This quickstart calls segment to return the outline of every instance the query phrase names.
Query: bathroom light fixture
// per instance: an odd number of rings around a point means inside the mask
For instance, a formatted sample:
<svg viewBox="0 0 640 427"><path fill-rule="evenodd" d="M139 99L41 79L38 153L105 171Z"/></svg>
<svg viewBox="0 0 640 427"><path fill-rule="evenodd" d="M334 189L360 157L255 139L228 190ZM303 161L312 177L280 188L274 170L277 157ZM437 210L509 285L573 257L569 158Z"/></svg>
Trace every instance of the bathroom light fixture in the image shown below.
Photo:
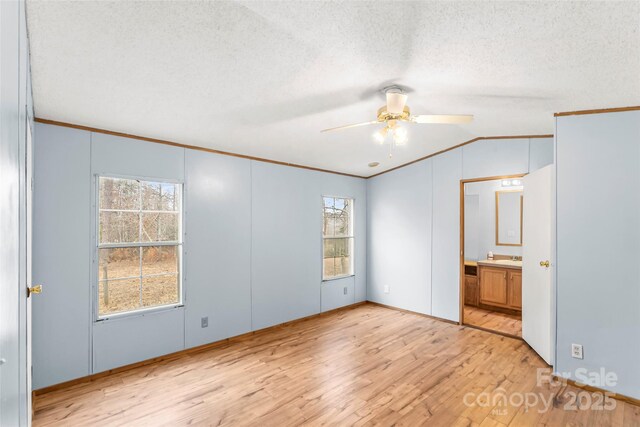
<svg viewBox="0 0 640 427"><path fill-rule="evenodd" d="M522 186L523 184L522 180L520 179L505 179L501 181L501 186L504 187L515 187Z"/></svg>

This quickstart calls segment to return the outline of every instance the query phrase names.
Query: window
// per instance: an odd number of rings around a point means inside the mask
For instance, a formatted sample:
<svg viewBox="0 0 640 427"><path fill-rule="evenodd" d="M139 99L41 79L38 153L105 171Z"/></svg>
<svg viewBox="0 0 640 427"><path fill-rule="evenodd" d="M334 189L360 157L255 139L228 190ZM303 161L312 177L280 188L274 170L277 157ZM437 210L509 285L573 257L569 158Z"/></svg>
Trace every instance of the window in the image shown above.
<svg viewBox="0 0 640 427"><path fill-rule="evenodd" d="M353 252L354 244L353 221L353 199L346 198L330 197L323 197L323 280L327 280L339 277L353 275Z"/></svg>
<svg viewBox="0 0 640 427"><path fill-rule="evenodd" d="M128 312L161 306L181 304L182 299L180 270L182 246L181 231L181 185L173 183L104 177L99 177L98 188L98 237L97 241L98 263L98 317L104 317L110 314Z"/></svg>

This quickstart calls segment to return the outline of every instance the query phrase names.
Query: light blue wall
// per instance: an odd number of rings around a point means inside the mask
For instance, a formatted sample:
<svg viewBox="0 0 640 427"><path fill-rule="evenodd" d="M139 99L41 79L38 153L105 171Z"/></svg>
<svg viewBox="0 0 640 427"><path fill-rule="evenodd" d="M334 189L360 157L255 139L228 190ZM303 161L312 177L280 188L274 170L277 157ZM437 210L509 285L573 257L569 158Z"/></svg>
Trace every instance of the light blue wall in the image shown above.
<svg viewBox="0 0 640 427"><path fill-rule="evenodd" d="M432 179L433 169L431 160L426 160L368 180L368 217L367 221L369 241L367 251L369 272L367 300L399 307L426 314L431 314L431 263L424 260L431 260L432 206ZM384 294L384 286L389 286L389 294ZM415 185L420 185L424 191L416 191Z"/></svg>
<svg viewBox="0 0 640 427"><path fill-rule="evenodd" d="M252 162L252 312L254 329L260 329L294 319L319 313L324 301L323 311L337 306L364 300L366 285L366 188L364 180L260 162ZM356 257L355 261L356 277L320 283L322 248L322 195L333 195L354 198L354 221L356 229ZM347 296L342 292L347 285Z"/></svg>
<svg viewBox="0 0 640 427"><path fill-rule="evenodd" d="M558 117L557 126L557 372L568 374L575 379L576 369L583 368L596 372L603 368L618 375L618 386L598 385L604 388L636 398L640 398L640 241L640 111L619 113ZM575 359L570 356L571 343L583 344L584 360Z"/></svg>
<svg viewBox="0 0 640 427"><path fill-rule="evenodd" d="M431 314L438 317L457 321L459 309L460 253L460 180L462 176L462 161L463 149L456 149L433 158L433 219L432 260L432 307Z"/></svg>
<svg viewBox="0 0 640 427"><path fill-rule="evenodd" d="M31 171L25 160L27 126L32 127L33 111L29 64L29 57L25 11L25 1L0 1L0 233L2 240L0 247L0 356L3 360L0 377L0 425L27 425L30 418L28 407L29 392L27 383L26 340L27 301L24 290L27 285L26 246L26 178L26 173Z"/></svg>
<svg viewBox="0 0 640 427"><path fill-rule="evenodd" d="M294 168L38 123L36 142L35 275L48 287L34 310L34 389L237 335L364 300L366 295L366 182L362 179ZM95 283L95 242L91 234L95 228L95 196L93 177L97 174L112 174L184 181L184 307L98 322L93 321L91 285ZM355 277L321 283L321 247L322 194L355 198ZM209 317L209 327L201 328L201 317Z"/></svg>
<svg viewBox="0 0 640 427"><path fill-rule="evenodd" d="M553 138L482 140L371 179L367 180L368 218L368 299L381 303L457 321L459 317L460 195L460 180L474 178L526 173L553 162ZM385 284L391 288L387 295L383 291Z"/></svg>
<svg viewBox="0 0 640 427"><path fill-rule="evenodd" d="M90 133L78 130L37 124L34 158L35 167L34 206L34 217L33 278L35 283L43 284L44 293L33 299L33 358L34 388L88 375L90 371L90 318L91 314L90 295L92 250L89 235L90 229L91 190L90 157Z"/></svg>
<svg viewBox="0 0 640 427"><path fill-rule="evenodd" d="M178 351L185 348L184 306L169 310L139 315L131 317L94 322L95 314L91 313L90 322L92 326L92 358L91 373L95 373L158 356ZM89 213L91 224L90 230L94 233L97 228L96 220L97 216L95 202L97 198L95 176L100 175L114 175L185 182L185 150L181 148L97 133L90 133L91 143L91 169L90 174L91 186L90 205L94 207ZM94 235L90 240L93 262L89 270L92 275L91 283L95 288L97 280L98 259ZM96 294L89 291L89 306L92 301L91 295ZM86 302L78 302L79 307L86 307ZM82 239L86 242L87 235L82 232ZM77 181L86 183L86 179L81 178Z"/></svg>
<svg viewBox="0 0 640 427"><path fill-rule="evenodd" d="M186 219L185 255L186 317L186 347L193 347L251 331L251 162L245 159L222 156L200 151L186 150L186 181L185 196ZM201 328L201 317L208 317L209 327Z"/></svg>

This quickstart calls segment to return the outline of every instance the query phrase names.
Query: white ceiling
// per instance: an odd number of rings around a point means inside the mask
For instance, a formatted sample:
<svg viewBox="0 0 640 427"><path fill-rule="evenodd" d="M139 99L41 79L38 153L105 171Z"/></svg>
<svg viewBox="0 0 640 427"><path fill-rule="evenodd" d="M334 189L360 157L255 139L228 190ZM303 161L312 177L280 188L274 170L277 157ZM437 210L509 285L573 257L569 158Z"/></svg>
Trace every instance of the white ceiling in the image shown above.
<svg viewBox="0 0 640 427"><path fill-rule="evenodd" d="M54 2L28 1L27 8L36 117L44 118L366 176L371 175L476 137L496 135L548 134L554 131L553 112L640 104L640 2L390 2L386 1L328 2L105 2ZM475 121L469 125L410 125L408 145L396 149L389 159L388 148L374 144L370 135L377 127L358 128L332 133L319 133L323 128L375 119L376 109L384 103L375 90L391 82L411 87L408 103L414 113L475 114ZM382 164L373 170L366 165L374 160Z"/></svg>

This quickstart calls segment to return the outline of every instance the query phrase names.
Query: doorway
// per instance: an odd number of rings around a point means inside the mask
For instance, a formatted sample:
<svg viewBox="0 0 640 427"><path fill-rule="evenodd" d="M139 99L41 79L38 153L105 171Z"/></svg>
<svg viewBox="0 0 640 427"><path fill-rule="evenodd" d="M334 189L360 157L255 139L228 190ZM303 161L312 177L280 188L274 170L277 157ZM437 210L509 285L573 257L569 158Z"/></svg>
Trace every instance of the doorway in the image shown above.
<svg viewBox="0 0 640 427"><path fill-rule="evenodd" d="M492 177L460 181L460 324L524 340L549 365L554 364L555 346L554 280L553 243L555 239L553 223L554 168L549 165L528 174Z"/></svg>
<svg viewBox="0 0 640 427"><path fill-rule="evenodd" d="M460 184L461 229L460 286L460 323L472 327L516 338L522 339L522 273L523 247L522 243L523 229L523 174L462 180Z"/></svg>

